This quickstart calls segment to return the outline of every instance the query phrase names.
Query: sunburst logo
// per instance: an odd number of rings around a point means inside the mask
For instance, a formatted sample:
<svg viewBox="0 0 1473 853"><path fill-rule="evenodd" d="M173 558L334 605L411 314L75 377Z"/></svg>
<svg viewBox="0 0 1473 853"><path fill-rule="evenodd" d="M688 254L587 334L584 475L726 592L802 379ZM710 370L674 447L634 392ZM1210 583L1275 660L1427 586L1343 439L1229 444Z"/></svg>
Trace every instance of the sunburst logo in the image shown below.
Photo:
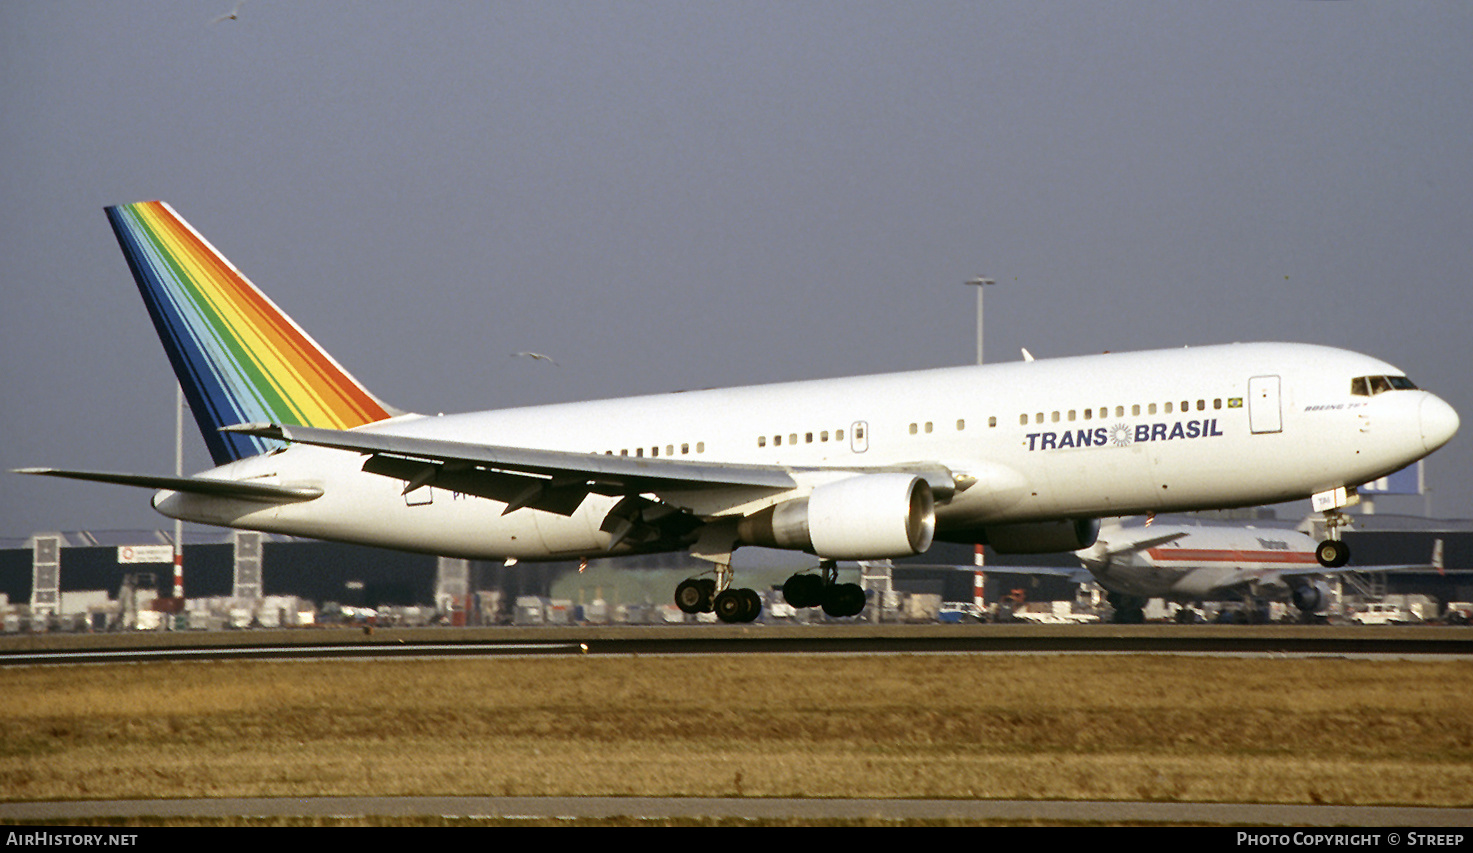
<svg viewBox="0 0 1473 853"><path fill-rule="evenodd" d="M1133 429L1127 424L1123 423L1119 423L1109 428L1109 439L1115 446L1122 447L1130 445L1133 440Z"/></svg>

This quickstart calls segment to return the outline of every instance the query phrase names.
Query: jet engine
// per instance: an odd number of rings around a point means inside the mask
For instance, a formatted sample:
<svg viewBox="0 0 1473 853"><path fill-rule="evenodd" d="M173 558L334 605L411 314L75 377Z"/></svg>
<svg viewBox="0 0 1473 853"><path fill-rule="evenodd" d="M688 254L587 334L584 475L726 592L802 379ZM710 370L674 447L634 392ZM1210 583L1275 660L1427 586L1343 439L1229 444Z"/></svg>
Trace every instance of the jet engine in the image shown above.
<svg viewBox="0 0 1473 853"><path fill-rule="evenodd" d="M1295 607L1304 613L1317 613L1323 611L1330 603L1331 593L1329 588L1322 580L1297 586L1292 590L1291 599Z"/></svg>
<svg viewBox="0 0 1473 853"><path fill-rule="evenodd" d="M911 556L929 549L935 532L935 504L931 489L923 478L908 474L885 473L862 475L818 486L809 496L780 503L742 519L738 527L739 540L744 544L806 551L829 560L856 560Z"/></svg>
<svg viewBox="0 0 1473 853"><path fill-rule="evenodd" d="M1069 520L986 526L983 531L985 544L990 545L996 553L1011 554L1047 553L1079 550L1094 545L1100 529L1099 519L1076 519Z"/></svg>

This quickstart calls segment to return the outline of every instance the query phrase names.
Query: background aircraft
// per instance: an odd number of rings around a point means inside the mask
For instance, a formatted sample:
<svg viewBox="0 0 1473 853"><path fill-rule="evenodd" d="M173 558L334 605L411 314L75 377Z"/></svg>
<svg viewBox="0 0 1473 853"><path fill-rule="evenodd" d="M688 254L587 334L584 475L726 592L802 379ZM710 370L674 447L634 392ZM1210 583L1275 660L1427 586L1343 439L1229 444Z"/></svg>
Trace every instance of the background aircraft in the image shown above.
<svg viewBox="0 0 1473 853"><path fill-rule="evenodd" d="M1331 590L1325 579L1337 572L1442 568L1442 542L1438 540L1427 565L1323 567L1316 560L1317 541L1299 530L1252 524L1217 524L1197 521L1132 518L1104 523L1094 545L1074 552L1091 577L1107 591L1117 622L1140 622L1146 601L1155 598L1184 603L1230 600L1249 603L1249 613L1258 613L1260 603L1270 600L1289 600L1306 618L1322 612L1331 602Z"/></svg>

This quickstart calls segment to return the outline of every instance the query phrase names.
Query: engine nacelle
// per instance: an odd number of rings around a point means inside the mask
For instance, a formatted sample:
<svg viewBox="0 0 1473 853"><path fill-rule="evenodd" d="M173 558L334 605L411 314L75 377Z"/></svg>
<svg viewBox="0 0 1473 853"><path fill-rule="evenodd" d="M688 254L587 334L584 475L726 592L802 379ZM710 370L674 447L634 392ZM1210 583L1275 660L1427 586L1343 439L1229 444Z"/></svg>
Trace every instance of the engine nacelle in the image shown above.
<svg viewBox="0 0 1473 853"><path fill-rule="evenodd" d="M1001 525L990 525L984 528L984 541L998 553L1011 554L1048 553L1080 550L1092 546L1096 541L1100 527L1099 519L1077 519L1069 520Z"/></svg>
<svg viewBox="0 0 1473 853"><path fill-rule="evenodd" d="M825 559L861 560L911 556L929 549L935 533L935 505L932 491L924 479L908 474L886 473L863 475L819 486L807 497L780 503L745 518L738 524L739 541L745 544L807 551Z"/></svg>
<svg viewBox="0 0 1473 853"><path fill-rule="evenodd" d="M1317 581L1312 583L1300 585L1293 589L1291 595L1292 604L1303 613L1319 613L1328 607L1331 597L1331 592L1328 586L1322 581Z"/></svg>

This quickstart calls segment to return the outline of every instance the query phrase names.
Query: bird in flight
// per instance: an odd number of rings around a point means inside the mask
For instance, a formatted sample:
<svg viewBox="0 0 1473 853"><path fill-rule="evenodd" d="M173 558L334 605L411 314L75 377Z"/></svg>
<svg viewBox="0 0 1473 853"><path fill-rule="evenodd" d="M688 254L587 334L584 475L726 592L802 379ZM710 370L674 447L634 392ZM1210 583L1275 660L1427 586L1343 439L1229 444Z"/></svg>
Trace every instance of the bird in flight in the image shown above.
<svg viewBox="0 0 1473 853"><path fill-rule="evenodd" d="M512 354L512 357L524 357L536 360L545 361L557 367L557 362L550 357L540 353L528 351L520 351Z"/></svg>
<svg viewBox="0 0 1473 853"><path fill-rule="evenodd" d="M213 24L228 20L238 20L239 14L245 0L238 0L230 12L218 16L209 23Z"/></svg>

